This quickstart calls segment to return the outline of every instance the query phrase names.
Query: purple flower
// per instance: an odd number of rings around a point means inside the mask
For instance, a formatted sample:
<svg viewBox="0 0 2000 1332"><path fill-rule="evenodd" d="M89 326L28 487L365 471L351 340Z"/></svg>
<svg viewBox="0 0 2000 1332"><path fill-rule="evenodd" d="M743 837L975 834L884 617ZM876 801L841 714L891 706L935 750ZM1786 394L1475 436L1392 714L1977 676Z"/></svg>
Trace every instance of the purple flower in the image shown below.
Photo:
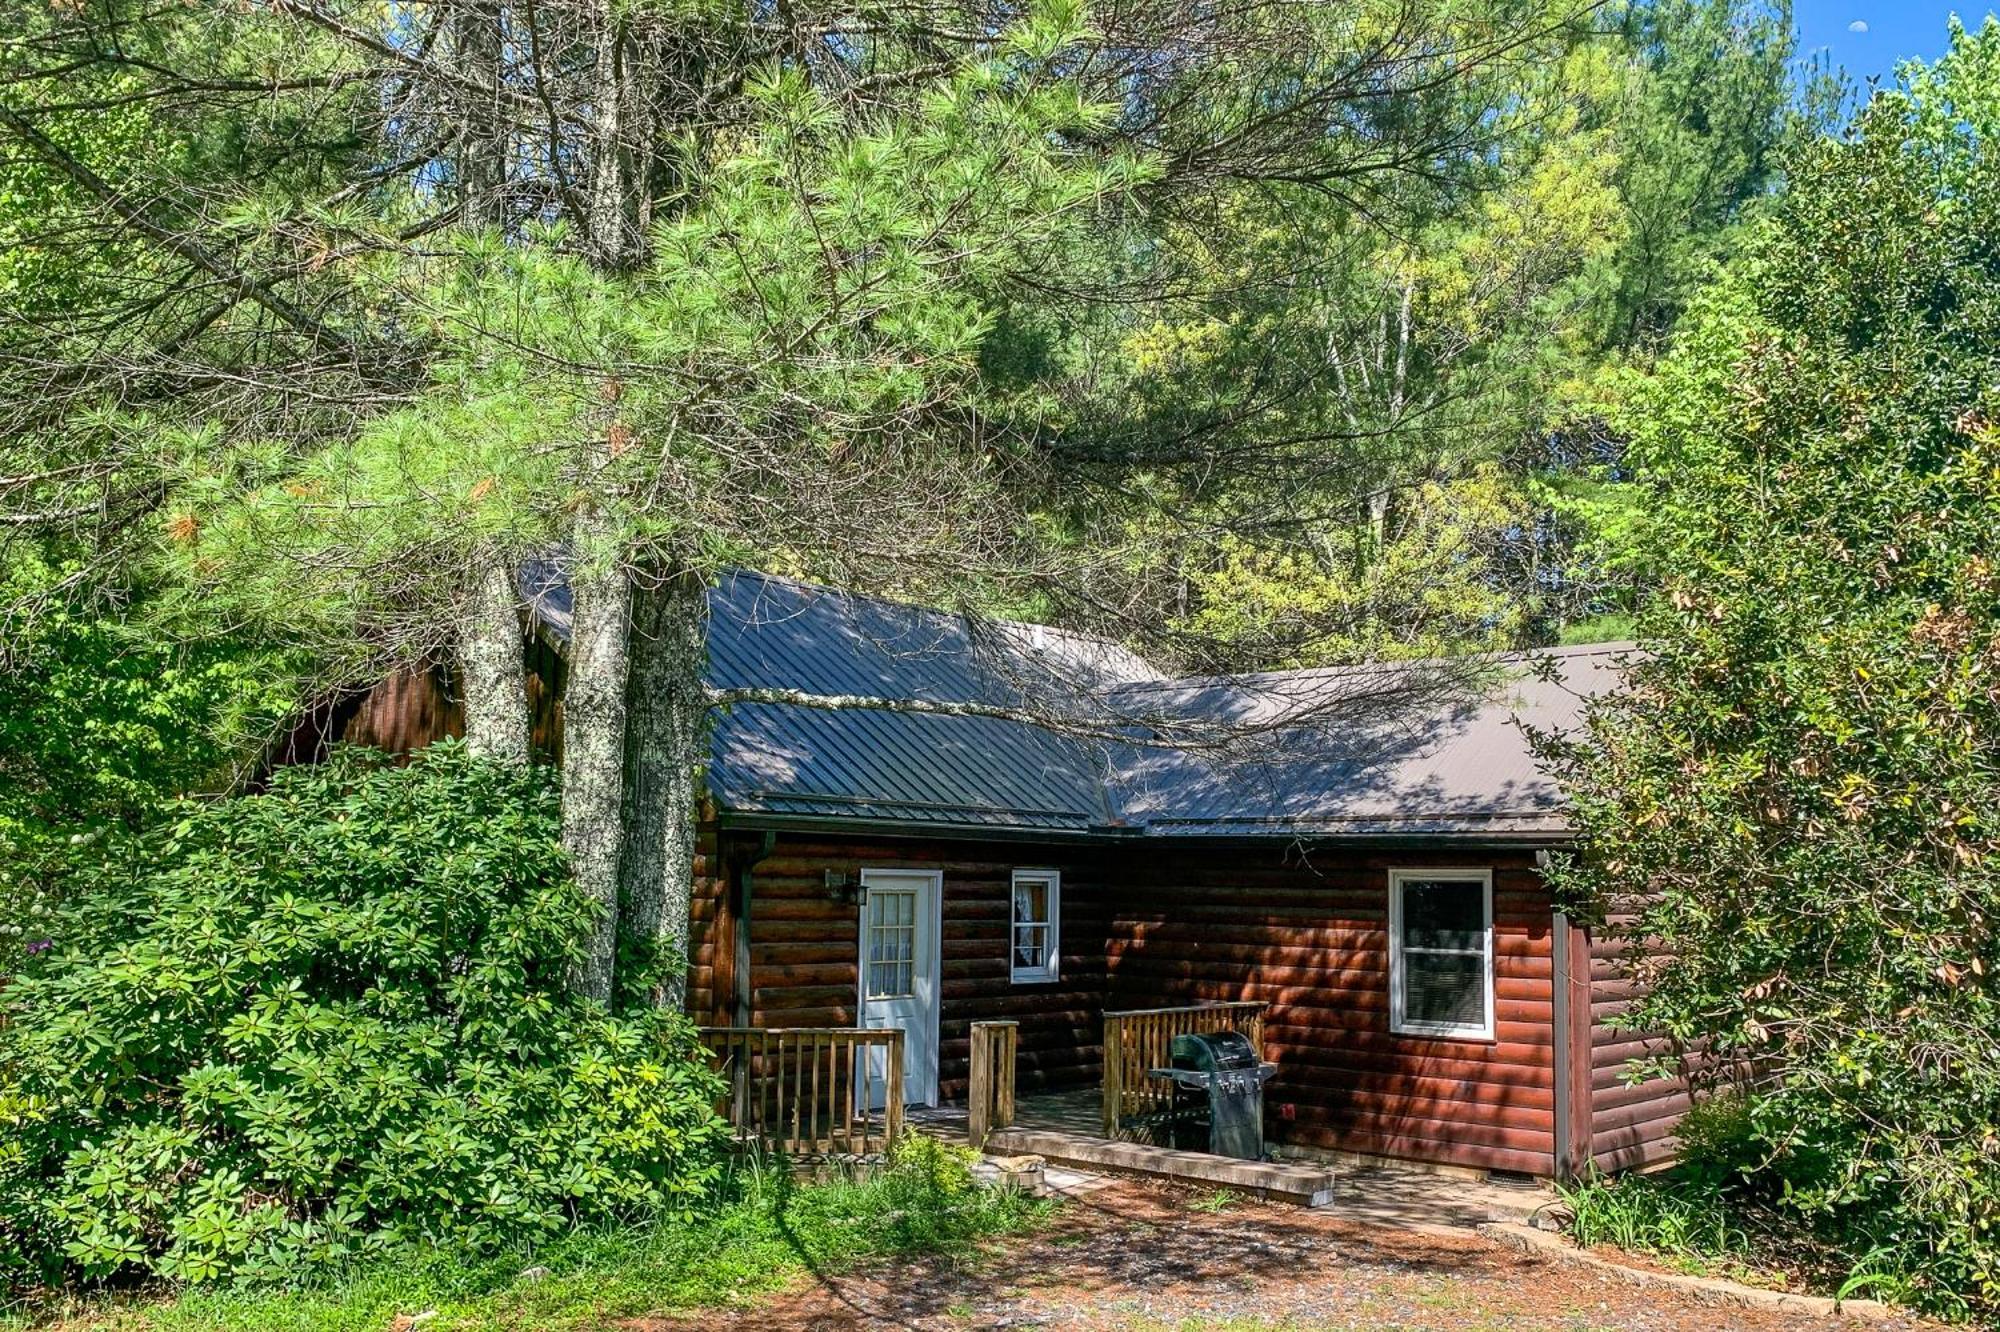
<svg viewBox="0 0 2000 1332"><path fill-rule="evenodd" d="M45 938L31 942L26 947L27 953L32 956L49 951L53 946L53 940Z"/></svg>

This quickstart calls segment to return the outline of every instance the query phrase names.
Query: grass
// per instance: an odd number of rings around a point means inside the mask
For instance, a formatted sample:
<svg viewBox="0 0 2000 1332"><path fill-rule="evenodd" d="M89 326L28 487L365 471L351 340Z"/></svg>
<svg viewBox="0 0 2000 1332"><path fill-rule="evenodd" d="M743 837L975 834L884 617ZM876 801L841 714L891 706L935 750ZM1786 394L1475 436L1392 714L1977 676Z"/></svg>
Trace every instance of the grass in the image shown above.
<svg viewBox="0 0 2000 1332"><path fill-rule="evenodd" d="M807 1271L826 1271L885 1254L966 1251L989 1237L1033 1228L1049 1213L1050 1204L978 1187L950 1149L915 1138L892 1167L871 1176L797 1185L783 1168L749 1169L736 1180L736 1199L711 1215L629 1229L576 1233L542 1246L483 1256L441 1247L406 1250L314 1286L282 1290L228 1287L118 1296L64 1296L0 1315L0 1331L86 1329L99 1332L382 1332L397 1316L435 1312L421 1324L423 1332L548 1332L597 1328L612 1320L704 1308L748 1305L770 1296Z"/></svg>
<svg viewBox="0 0 2000 1332"><path fill-rule="evenodd" d="M1220 1187L1197 1195L1188 1201L1187 1206L1189 1210L1207 1214L1219 1214L1228 1210L1238 1199L1238 1195L1232 1190L1226 1187Z"/></svg>
<svg viewBox="0 0 2000 1332"><path fill-rule="evenodd" d="M1733 1202L1729 1193L1705 1177L1672 1172L1660 1175L1589 1179L1561 1191L1574 1216L1569 1236L1583 1247L1602 1244L1654 1257L1678 1272L1717 1276L1764 1288L1797 1290L1844 1299L1869 1298L1957 1321L1973 1319L1977 1308L1962 1296L1938 1286L1910 1268L1908 1246L1885 1245L1862 1252L1815 1233L1798 1219Z"/></svg>
<svg viewBox="0 0 2000 1332"><path fill-rule="evenodd" d="M1601 1244L1653 1257L1681 1273L1723 1277L1750 1285L1784 1289L1794 1284L1785 1265L1774 1260L1743 1222L1723 1191L1709 1181L1670 1174L1589 1178L1559 1190L1573 1217L1568 1232L1571 1239L1586 1249Z"/></svg>
<svg viewBox="0 0 2000 1332"><path fill-rule="evenodd" d="M1749 1252L1749 1238L1718 1191L1665 1176L1632 1175L1612 1178L1596 1177L1562 1188L1562 1197L1573 1214L1570 1236L1583 1247L1606 1244L1622 1249L1670 1257L1716 1260L1743 1259Z"/></svg>

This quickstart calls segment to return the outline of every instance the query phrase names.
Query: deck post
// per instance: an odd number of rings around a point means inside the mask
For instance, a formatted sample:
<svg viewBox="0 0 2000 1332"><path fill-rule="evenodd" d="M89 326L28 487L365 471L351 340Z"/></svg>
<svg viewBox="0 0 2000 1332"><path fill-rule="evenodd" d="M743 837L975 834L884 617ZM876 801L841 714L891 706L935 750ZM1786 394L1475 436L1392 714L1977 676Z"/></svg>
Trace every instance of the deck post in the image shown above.
<svg viewBox="0 0 2000 1332"><path fill-rule="evenodd" d="M1004 1021L971 1022L969 1078L967 1103L968 1141L975 1150L982 1149L992 1129L1011 1125L1013 1114L1018 1022Z"/></svg>
<svg viewBox="0 0 2000 1332"><path fill-rule="evenodd" d="M993 1126L999 1128L1012 1126L1015 1117L1017 1068L1018 1064L1018 1022L1010 1020L996 1025L999 1044L998 1061L997 1097L993 1114Z"/></svg>
<svg viewBox="0 0 2000 1332"><path fill-rule="evenodd" d="M890 1037L887 1058L887 1085L885 1101L885 1150L893 1149L902 1132L904 1115L904 1048L905 1032L899 1027L887 1028Z"/></svg>
<svg viewBox="0 0 2000 1332"><path fill-rule="evenodd" d="M1123 1018L1120 1014L1106 1013L1104 1019L1103 1052L1103 1100L1102 1113L1103 1135L1107 1140L1116 1140L1122 1107L1122 1074Z"/></svg>
<svg viewBox="0 0 2000 1332"><path fill-rule="evenodd" d="M991 1127L991 1104L990 1031L983 1023L975 1022L970 1025L970 1051L968 1077L967 1118L968 1143L976 1151L982 1149Z"/></svg>

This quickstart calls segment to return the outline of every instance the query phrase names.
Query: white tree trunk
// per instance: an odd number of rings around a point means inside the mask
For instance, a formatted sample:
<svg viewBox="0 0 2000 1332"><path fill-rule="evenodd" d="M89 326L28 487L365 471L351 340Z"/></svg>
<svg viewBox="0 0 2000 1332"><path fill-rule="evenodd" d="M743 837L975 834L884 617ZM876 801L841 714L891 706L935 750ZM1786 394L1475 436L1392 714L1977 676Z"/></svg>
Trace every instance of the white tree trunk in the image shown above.
<svg viewBox="0 0 2000 1332"><path fill-rule="evenodd" d="M525 764L529 758L529 719L527 707L523 632L518 609L518 597L511 565L489 557L474 571L459 634L459 675L465 715L465 739L472 752L501 761Z"/></svg>
<svg viewBox="0 0 2000 1332"><path fill-rule="evenodd" d="M679 571L660 577L640 577L633 590L626 752L627 789L624 850L620 870L629 929L659 944L672 962L664 984L655 990L654 1001L676 1009L684 1005L697 834L699 787L708 704L705 684L707 614L705 581L689 571Z"/></svg>
<svg viewBox="0 0 2000 1332"><path fill-rule="evenodd" d="M579 886L600 908L575 985L580 994L607 1002L612 999L619 920L619 883L631 585L623 567L589 568L580 564L569 574L573 601L572 641L564 704L562 815L563 840ZM579 519L579 529L601 520L588 516ZM579 550L591 550L594 542L578 541Z"/></svg>

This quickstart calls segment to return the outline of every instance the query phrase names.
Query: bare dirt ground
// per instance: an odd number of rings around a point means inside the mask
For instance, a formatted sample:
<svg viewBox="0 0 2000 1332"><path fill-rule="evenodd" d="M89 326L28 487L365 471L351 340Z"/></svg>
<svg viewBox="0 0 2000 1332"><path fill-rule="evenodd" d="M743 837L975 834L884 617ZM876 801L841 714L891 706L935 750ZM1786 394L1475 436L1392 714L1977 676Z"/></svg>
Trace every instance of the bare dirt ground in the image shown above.
<svg viewBox="0 0 2000 1332"><path fill-rule="evenodd" d="M1522 1255L1477 1236L1363 1226L1327 1213L1242 1201L1211 1211L1213 1197L1135 1181L1121 1181L1067 1202L1053 1224L1035 1235L1000 1241L969 1261L912 1260L820 1275L751 1308L629 1324L629 1332L672 1332L693 1328L767 1332L846 1332L850 1329L1079 1329L1088 1332L1296 1332L1355 1329L1538 1332L1801 1332L1805 1329L1919 1329L1921 1322L1871 1323L1707 1304L1676 1292L1641 1287L1564 1263Z"/></svg>

